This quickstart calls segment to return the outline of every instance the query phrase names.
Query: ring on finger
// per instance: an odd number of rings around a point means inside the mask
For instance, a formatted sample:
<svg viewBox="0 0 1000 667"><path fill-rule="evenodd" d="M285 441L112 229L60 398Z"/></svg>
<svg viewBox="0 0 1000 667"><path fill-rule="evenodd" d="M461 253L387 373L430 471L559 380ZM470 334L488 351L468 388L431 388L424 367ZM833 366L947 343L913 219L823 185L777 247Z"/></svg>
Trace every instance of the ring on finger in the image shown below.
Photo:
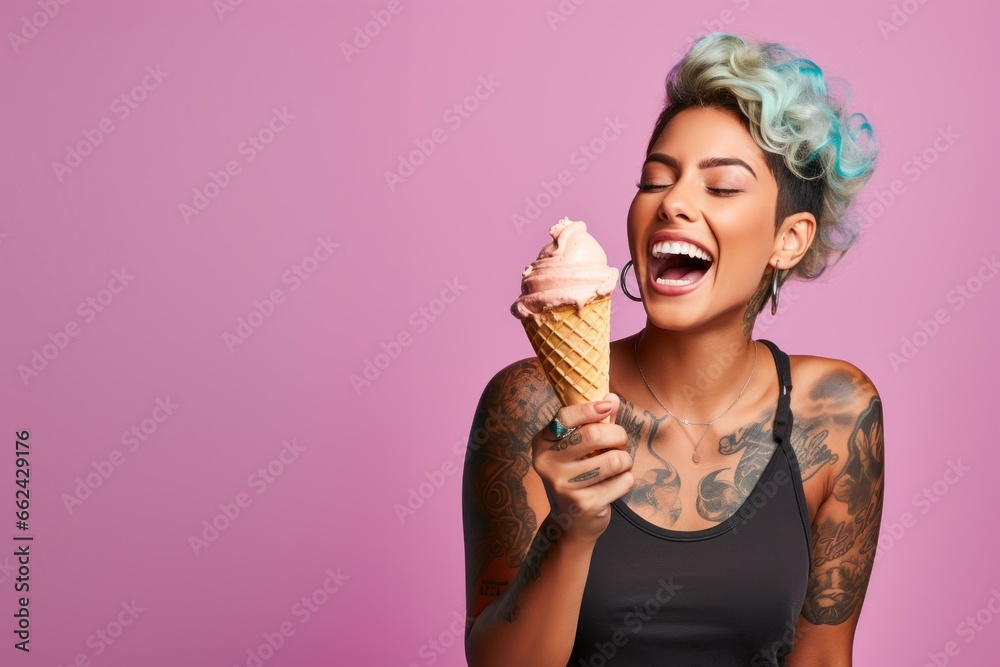
<svg viewBox="0 0 1000 667"><path fill-rule="evenodd" d="M553 418L548 425L549 432L557 439L561 439L569 435L579 427L568 428L561 423L557 416Z"/></svg>

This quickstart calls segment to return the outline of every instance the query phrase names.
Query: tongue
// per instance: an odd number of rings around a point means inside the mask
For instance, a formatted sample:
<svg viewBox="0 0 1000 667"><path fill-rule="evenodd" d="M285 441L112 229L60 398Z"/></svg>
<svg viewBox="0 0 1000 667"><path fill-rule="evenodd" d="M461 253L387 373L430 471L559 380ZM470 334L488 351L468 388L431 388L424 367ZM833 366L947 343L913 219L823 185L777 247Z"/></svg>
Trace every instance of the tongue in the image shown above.
<svg viewBox="0 0 1000 667"><path fill-rule="evenodd" d="M698 280L707 272L703 269L687 266L677 266L665 269L660 276L661 279L677 280L684 280L693 282Z"/></svg>

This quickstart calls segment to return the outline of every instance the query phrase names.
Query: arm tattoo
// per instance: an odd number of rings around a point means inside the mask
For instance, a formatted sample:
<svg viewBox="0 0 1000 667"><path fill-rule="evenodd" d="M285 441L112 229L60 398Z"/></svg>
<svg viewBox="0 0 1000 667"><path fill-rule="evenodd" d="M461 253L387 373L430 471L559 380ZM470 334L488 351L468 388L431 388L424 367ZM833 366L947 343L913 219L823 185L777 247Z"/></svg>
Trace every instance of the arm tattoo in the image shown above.
<svg viewBox="0 0 1000 667"><path fill-rule="evenodd" d="M848 441L848 459L841 473L834 479L833 494L837 499L848 504L848 513L856 517L855 521L862 527L866 527L871 521L870 512L882 507L872 507L872 500L882 488L884 459L881 405L879 397L872 397L867 407L861 414Z"/></svg>
<svg viewBox="0 0 1000 667"><path fill-rule="evenodd" d="M572 483L585 481L591 479L598 476L600 473L599 467L594 469L586 472L574 477L568 481Z"/></svg>
<svg viewBox="0 0 1000 667"><path fill-rule="evenodd" d="M809 393L809 399L816 403L825 404L824 412L833 412L841 410L850 404L851 398L859 387L854 376L844 369L837 369L832 371L819 380Z"/></svg>
<svg viewBox="0 0 1000 667"><path fill-rule="evenodd" d="M483 578L480 583L479 593L486 596L495 597L499 597L510 583L508 580L496 581Z"/></svg>
<svg viewBox="0 0 1000 667"><path fill-rule="evenodd" d="M814 551L810 579L802 615L812 623L836 625L850 618L862 604L873 564L882 512L884 481L884 455L882 410L878 395L871 397L867 406L858 417L847 443L847 462L834 480L831 500L839 500L837 516L827 516L813 527Z"/></svg>
<svg viewBox="0 0 1000 667"><path fill-rule="evenodd" d="M536 529L538 520L528 503L523 479L531 467L531 439L552 417L560 405L557 397L532 359L509 366L487 385L475 414L463 476L463 513L465 517L467 589L471 591L475 582L480 582L485 568L496 559L501 559L508 568L517 569Z"/></svg>
<svg viewBox="0 0 1000 667"><path fill-rule="evenodd" d="M810 478L825 465L833 465L839 460L839 456L831 452L827 444L828 430L824 429L817 430L820 426L815 422L808 422L801 424L796 420L792 426L790 437L790 443L795 454L800 470L803 482Z"/></svg>

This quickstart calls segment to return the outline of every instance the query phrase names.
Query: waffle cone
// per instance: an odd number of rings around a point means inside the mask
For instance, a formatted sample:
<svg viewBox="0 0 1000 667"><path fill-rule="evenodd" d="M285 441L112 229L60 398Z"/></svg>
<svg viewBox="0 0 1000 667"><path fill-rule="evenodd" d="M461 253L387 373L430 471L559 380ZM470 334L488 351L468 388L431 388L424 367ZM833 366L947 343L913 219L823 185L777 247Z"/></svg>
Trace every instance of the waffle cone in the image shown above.
<svg viewBox="0 0 1000 667"><path fill-rule="evenodd" d="M610 344L610 296L604 296L585 305L579 314L573 305L549 309L534 317L529 317L522 320L526 333L550 383L564 406L599 401L609 393Z"/></svg>

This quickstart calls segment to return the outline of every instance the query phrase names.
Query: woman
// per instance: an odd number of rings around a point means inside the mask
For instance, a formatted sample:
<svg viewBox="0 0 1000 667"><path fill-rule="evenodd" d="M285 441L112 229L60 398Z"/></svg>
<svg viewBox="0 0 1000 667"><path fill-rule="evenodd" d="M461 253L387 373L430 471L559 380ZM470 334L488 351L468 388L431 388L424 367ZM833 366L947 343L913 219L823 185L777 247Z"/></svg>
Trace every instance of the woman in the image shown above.
<svg viewBox="0 0 1000 667"><path fill-rule="evenodd" d="M628 218L628 238L639 295L648 316L644 330L611 344L611 394L599 402L561 408L535 358L505 367L487 385L475 416L464 478L468 611L467 655L470 665L851 665L853 638L872 568L882 509L883 469L882 413L879 395L868 377L846 361L803 355L788 356L769 341L752 340L753 321L769 299L774 314L781 286L789 277L814 278L854 240L845 213L873 170L876 151L865 117L847 114L827 93L821 70L777 45L750 43L736 36L716 33L700 39L667 78L667 103L654 129Z"/></svg>

